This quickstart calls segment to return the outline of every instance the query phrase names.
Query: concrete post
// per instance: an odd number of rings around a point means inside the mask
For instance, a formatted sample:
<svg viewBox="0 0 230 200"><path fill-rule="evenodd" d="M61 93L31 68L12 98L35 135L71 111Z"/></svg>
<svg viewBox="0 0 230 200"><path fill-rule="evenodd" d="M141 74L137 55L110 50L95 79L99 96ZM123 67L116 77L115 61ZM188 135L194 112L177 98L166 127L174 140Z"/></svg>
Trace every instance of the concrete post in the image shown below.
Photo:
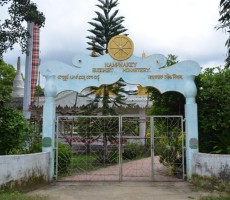
<svg viewBox="0 0 230 200"><path fill-rule="evenodd" d="M195 101L196 92L197 92L196 86L194 82L194 76L191 76L185 86L186 90L186 98L185 113L186 139L186 166L187 178L190 179L192 175L192 159L193 153L199 152L198 151L198 122L197 105Z"/></svg>
<svg viewBox="0 0 230 200"><path fill-rule="evenodd" d="M31 85L32 67L32 58L33 40L33 31L34 23L32 22L28 22L27 25L27 29L30 34L30 37L28 37L28 44L27 49L28 47L28 53L26 56L25 73L25 84L24 91L23 108L23 114L26 119L30 119L31 115L30 109L31 99Z"/></svg>
<svg viewBox="0 0 230 200"><path fill-rule="evenodd" d="M144 140L146 133L146 118L145 109L141 109L139 112L140 117L139 118L139 136L141 137L140 142L143 146L145 142L145 138Z"/></svg>
<svg viewBox="0 0 230 200"><path fill-rule="evenodd" d="M50 182L53 179L54 175L54 151L55 131L56 110L55 99L56 95L55 76L47 76L46 79L46 83L44 93L45 91L45 102L43 108L43 124L42 143L42 151L45 152L49 152L50 154L50 159L49 178Z"/></svg>

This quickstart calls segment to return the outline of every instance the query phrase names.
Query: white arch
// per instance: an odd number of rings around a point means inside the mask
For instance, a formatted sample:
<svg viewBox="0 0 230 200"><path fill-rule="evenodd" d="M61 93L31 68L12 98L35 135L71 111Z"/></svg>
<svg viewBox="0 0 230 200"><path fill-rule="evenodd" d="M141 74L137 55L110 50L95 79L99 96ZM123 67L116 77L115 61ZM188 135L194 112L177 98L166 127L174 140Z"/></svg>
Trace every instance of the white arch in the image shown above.
<svg viewBox="0 0 230 200"><path fill-rule="evenodd" d="M169 91L175 91L184 95L186 99L185 109L186 127L186 158L187 174L189 178L191 177L192 167L192 155L194 152L198 152L198 130L197 107L195 100L197 91L194 79L201 71L199 64L193 61L184 61L169 67L165 67L166 63L166 57L160 54L156 54L143 58L132 56L128 59L124 61L118 61L113 59L108 55L97 57L93 57L83 54L79 54L73 58L73 65L68 65L58 61L51 61L41 65L41 74L46 77L45 94L45 103L43 109L43 151L51 153L50 175L50 179L52 179L54 174L54 157L53 153L56 115L56 109L54 99L58 93L67 90L72 90L80 93L85 88L91 86L99 86L102 84L110 84L116 82L121 78L129 83L142 85L143 87L148 86L152 86L158 89L162 93Z"/></svg>

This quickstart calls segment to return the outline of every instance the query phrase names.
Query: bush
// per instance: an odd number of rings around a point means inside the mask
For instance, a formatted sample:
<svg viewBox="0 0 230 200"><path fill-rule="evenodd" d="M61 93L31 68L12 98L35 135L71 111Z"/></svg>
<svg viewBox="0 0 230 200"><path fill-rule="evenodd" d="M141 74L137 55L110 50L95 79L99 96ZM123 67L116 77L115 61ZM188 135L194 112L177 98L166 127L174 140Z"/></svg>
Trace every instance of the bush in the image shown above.
<svg viewBox="0 0 230 200"><path fill-rule="evenodd" d="M166 135L163 135L154 140L154 151L155 155L159 156L160 160L161 163L167 167L168 167L168 175L173 175L174 173L178 173L182 166L182 134L174 134L174 137L170 137Z"/></svg>
<svg viewBox="0 0 230 200"><path fill-rule="evenodd" d="M70 166L72 154L71 148L68 146L59 142L58 145L58 173L60 174L64 174L69 172L70 168Z"/></svg>
<svg viewBox="0 0 230 200"><path fill-rule="evenodd" d="M196 82L198 90L197 96L196 100L199 107L198 111L199 137L199 151L204 153L208 153L212 151L217 151L214 153L228 153L229 151L227 144L229 145L229 140L225 140L222 146L221 141L222 139L220 137L230 133L230 103L230 86L229 82L230 78L230 69L222 69L217 67L215 68L209 68L205 69L203 73L196 77ZM220 141L218 144L213 144L213 141ZM216 145L218 146L213 149Z"/></svg>
<svg viewBox="0 0 230 200"><path fill-rule="evenodd" d="M106 155L104 151L98 152L98 156L95 162L97 163L95 164L115 164L119 162L119 153L118 149L113 149L112 151L108 151Z"/></svg>
<svg viewBox="0 0 230 200"><path fill-rule="evenodd" d="M33 133L32 129L28 122L26 120L21 112L15 109L2 104L0 106L0 128L1 126L0 133L0 155L5 155L9 153L10 152L20 152L27 151L32 141Z"/></svg>
<svg viewBox="0 0 230 200"><path fill-rule="evenodd" d="M30 146L29 153L35 153L42 152L42 137L41 136L39 137L34 137L32 142Z"/></svg>
<svg viewBox="0 0 230 200"><path fill-rule="evenodd" d="M128 160L130 160L139 158L148 156L148 151L146 151L146 149L144 145L140 145L139 143L135 142L127 142L124 146L124 148L123 159Z"/></svg>
<svg viewBox="0 0 230 200"><path fill-rule="evenodd" d="M216 140L209 142L213 144L213 151L211 151L211 153L218 154L230 154L230 133L228 132L226 132L222 131L224 132L216 136Z"/></svg>

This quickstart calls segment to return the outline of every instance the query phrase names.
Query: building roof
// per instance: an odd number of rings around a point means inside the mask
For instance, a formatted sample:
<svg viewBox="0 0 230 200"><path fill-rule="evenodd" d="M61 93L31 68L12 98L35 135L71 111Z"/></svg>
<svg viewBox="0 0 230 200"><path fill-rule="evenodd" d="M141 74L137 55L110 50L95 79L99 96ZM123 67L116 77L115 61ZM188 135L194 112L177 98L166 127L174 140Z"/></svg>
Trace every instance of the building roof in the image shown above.
<svg viewBox="0 0 230 200"><path fill-rule="evenodd" d="M63 107L61 108L68 107L68 108L75 107L79 108L81 107L89 104L93 99L93 97L92 96L84 97L81 96L77 93L73 91L66 91L61 93L55 98L56 106L57 107ZM147 96L128 96L127 99L126 104L132 104L128 106L131 107L138 107L142 108L149 107L151 106L151 102L148 102L148 100ZM42 107L45 101L45 97L41 97L37 98L35 103L34 106L38 107ZM129 107L125 105L124 105L123 107ZM100 103L99 106L100 108Z"/></svg>

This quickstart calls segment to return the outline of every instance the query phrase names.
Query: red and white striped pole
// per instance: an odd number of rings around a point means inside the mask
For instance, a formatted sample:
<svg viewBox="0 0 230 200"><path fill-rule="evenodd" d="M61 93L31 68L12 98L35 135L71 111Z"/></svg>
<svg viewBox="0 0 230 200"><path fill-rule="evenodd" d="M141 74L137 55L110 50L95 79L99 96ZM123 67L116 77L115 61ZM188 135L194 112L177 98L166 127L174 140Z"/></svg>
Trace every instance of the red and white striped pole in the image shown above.
<svg viewBox="0 0 230 200"><path fill-rule="evenodd" d="M32 106L35 100L35 88L37 84L38 77L39 59L39 40L40 42L39 33L39 26L36 24L34 24L33 31L33 41L32 58L32 68L31 85L31 104Z"/></svg>
<svg viewBox="0 0 230 200"><path fill-rule="evenodd" d="M31 111L30 109L35 99L35 88L37 81L38 76L39 56L39 29L38 25L37 25L32 22L28 22L28 31L30 35L30 37L28 37L28 51L26 57L25 76L25 87L24 91L23 108L23 112L24 116L26 119L30 119L31 115Z"/></svg>

